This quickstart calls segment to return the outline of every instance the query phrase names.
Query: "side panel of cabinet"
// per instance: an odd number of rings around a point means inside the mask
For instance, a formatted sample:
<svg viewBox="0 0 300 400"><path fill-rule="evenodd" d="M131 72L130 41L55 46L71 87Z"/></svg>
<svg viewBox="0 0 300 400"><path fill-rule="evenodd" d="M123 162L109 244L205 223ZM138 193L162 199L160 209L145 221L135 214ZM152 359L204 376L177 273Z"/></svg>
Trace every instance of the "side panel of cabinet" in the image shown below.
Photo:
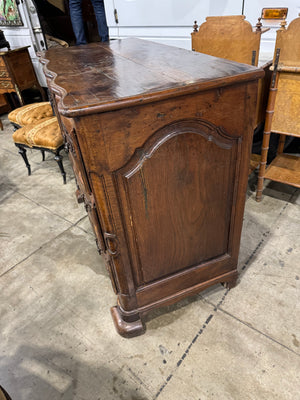
<svg viewBox="0 0 300 400"><path fill-rule="evenodd" d="M233 282L237 276L236 270L251 144L251 134L255 112L256 82L181 97L116 111L79 118L77 137L88 178L94 198L107 252L110 256L110 264L118 289L118 305L123 313L143 312L163 303L167 304L190 293L194 293L217 282Z"/></svg>
<svg viewBox="0 0 300 400"><path fill-rule="evenodd" d="M220 257L228 253L232 204L235 182L235 168L237 157L238 140L229 136L223 131L205 121L197 120L188 120L174 123L156 132L135 154L129 163L116 173L120 192L121 204L126 221L126 228L131 247L131 251L137 286L141 286L183 270ZM214 273L220 275L220 270Z"/></svg>

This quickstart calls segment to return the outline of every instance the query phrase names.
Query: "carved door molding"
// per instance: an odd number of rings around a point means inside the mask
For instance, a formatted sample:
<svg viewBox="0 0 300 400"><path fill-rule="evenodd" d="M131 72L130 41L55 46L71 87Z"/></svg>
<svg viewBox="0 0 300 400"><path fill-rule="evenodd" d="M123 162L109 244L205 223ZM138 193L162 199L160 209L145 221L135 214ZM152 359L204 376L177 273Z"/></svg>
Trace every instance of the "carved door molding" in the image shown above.
<svg viewBox="0 0 300 400"><path fill-rule="evenodd" d="M160 277L173 275L187 268L196 267L209 260L221 258L230 253L230 241L233 216L235 189L237 170L234 166L240 153L240 138L230 136L224 129L199 118L174 122L156 131L122 168L113 173L115 179L121 213L123 217L124 231L130 249L132 267L136 281L135 286L139 287L153 282Z"/></svg>

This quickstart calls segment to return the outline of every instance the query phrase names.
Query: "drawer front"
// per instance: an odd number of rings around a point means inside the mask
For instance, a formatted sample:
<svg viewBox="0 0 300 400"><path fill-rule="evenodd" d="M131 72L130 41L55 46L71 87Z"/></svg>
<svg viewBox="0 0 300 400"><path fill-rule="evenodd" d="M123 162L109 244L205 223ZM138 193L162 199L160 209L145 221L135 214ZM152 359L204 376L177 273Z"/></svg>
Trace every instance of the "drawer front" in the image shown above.
<svg viewBox="0 0 300 400"><path fill-rule="evenodd" d="M1 67L0 65L0 79L10 78L9 72L7 71L5 67Z"/></svg>
<svg viewBox="0 0 300 400"><path fill-rule="evenodd" d="M13 83L9 80L3 80L1 81L0 82L0 89L14 89L14 87Z"/></svg>
<svg viewBox="0 0 300 400"><path fill-rule="evenodd" d="M6 65L4 60L2 56L0 56L0 67L5 66Z"/></svg>
<svg viewBox="0 0 300 400"><path fill-rule="evenodd" d="M86 208L89 218L91 224L93 228L96 238L96 242L99 253L102 255L105 263L105 266L109 274L114 292L117 294L119 293L119 287L117 283L114 262L114 256L117 255L118 250L114 249L114 245L110 245L110 240L114 240L114 235L110 235L104 232L104 236L100 225L96 209L90 206L90 204L86 204Z"/></svg>

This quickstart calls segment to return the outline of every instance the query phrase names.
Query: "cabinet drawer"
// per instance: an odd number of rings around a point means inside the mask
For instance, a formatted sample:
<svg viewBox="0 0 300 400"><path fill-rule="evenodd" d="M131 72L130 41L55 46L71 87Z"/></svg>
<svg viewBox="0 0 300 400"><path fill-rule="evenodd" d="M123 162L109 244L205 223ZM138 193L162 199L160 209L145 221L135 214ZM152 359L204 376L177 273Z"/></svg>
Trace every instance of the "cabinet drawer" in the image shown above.
<svg viewBox="0 0 300 400"><path fill-rule="evenodd" d="M14 87L13 83L9 80L1 80L0 83L0 89L14 89Z"/></svg>
<svg viewBox="0 0 300 400"><path fill-rule="evenodd" d="M5 62L3 58L3 57L0 56L0 67L3 66L5 66Z"/></svg>
<svg viewBox="0 0 300 400"><path fill-rule="evenodd" d="M6 70L7 69L0 66L0 79L10 78L9 72Z"/></svg>

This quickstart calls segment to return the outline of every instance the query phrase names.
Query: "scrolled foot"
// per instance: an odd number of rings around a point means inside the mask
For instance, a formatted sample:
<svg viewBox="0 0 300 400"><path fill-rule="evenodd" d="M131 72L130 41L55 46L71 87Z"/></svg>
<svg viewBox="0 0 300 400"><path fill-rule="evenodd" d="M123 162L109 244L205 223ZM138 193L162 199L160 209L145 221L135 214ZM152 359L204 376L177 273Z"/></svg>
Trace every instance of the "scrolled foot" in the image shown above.
<svg viewBox="0 0 300 400"><path fill-rule="evenodd" d="M141 335L141 334L145 333L145 327L142 321L138 315L136 320L132 322L128 322L123 319L120 309L116 306L115 306L111 308L111 313L117 332L122 336L126 338L129 338Z"/></svg>
<svg viewBox="0 0 300 400"><path fill-rule="evenodd" d="M225 288L230 290L231 289L235 287L237 283L237 278L234 279L230 281L222 282L222 284Z"/></svg>

